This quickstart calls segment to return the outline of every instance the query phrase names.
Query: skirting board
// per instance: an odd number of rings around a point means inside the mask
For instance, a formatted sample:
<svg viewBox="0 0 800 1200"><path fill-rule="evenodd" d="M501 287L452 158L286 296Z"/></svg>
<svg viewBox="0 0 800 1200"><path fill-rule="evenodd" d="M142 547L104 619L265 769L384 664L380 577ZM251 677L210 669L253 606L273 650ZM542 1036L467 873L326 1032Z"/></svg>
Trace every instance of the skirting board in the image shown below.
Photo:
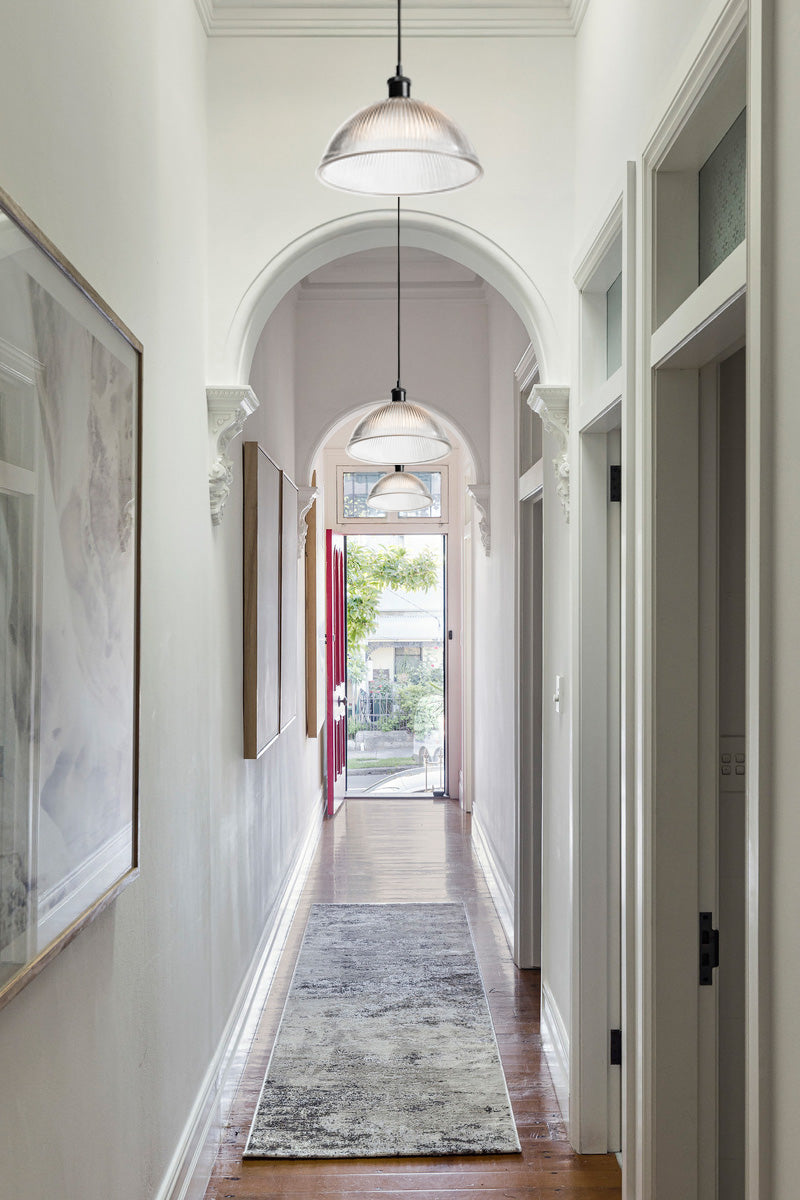
<svg viewBox="0 0 800 1200"><path fill-rule="evenodd" d="M553 1083L563 1120L568 1126L569 1120L569 1038L559 1010L545 981L541 982L541 1014L540 1025L542 1046Z"/></svg>
<svg viewBox="0 0 800 1200"><path fill-rule="evenodd" d="M477 809L472 810L472 837L473 847L484 874L488 888L509 946L513 955L514 947L514 899L513 892L500 867L488 837L481 827Z"/></svg>
<svg viewBox="0 0 800 1200"><path fill-rule="evenodd" d="M219 1147L222 1131L226 1125L239 1082L248 1046L252 1040L289 931L322 829L321 816L315 806L313 823L288 874L283 888L275 902L249 969L241 986L224 1031L165 1177L156 1195L156 1200L203 1200Z"/></svg>

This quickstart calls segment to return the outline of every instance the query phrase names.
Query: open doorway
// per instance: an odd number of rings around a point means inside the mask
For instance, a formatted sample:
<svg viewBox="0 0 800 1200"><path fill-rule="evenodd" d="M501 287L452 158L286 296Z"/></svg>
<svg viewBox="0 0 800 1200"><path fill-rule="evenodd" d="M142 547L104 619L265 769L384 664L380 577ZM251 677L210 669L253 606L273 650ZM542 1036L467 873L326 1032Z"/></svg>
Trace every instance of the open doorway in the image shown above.
<svg viewBox="0 0 800 1200"><path fill-rule="evenodd" d="M388 533L345 536L347 639L347 795L362 797L439 796L447 795L446 646L446 534Z"/></svg>

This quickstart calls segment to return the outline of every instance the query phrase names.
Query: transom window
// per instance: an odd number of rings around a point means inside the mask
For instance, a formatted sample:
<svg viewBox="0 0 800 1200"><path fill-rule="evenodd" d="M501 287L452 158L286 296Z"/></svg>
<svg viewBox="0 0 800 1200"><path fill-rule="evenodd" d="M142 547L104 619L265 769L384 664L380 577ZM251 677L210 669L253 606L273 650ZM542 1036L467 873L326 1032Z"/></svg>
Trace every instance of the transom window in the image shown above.
<svg viewBox="0 0 800 1200"><path fill-rule="evenodd" d="M382 470L352 470L339 467L339 517L340 521L363 520L385 520L389 514L370 507L366 501L371 489L386 472ZM446 468L435 470L416 470L409 468L423 482L433 499L433 504L425 509L391 514L392 518L412 520L446 520L444 500L446 496Z"/></svg>

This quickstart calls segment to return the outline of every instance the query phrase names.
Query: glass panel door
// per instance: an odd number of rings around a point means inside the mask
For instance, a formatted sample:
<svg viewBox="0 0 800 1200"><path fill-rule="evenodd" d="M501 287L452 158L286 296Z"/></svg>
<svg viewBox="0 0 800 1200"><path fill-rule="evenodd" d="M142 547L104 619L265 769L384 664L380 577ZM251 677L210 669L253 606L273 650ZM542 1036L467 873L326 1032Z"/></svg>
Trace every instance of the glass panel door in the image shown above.
<svg viewBox="0 0 800 1200"><path fill-rule="evenodd" d="M399 534L346 536L347 590L347 794L373 796L429 796L446 793L445 578L446 546L445 535Z"/></svg>

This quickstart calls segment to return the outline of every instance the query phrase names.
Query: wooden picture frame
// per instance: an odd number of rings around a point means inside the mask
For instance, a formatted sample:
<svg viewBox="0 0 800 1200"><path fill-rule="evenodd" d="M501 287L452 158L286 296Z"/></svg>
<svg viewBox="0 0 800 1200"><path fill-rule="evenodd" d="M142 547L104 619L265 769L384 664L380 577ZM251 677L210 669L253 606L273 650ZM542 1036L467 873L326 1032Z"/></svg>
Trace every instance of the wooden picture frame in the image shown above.
<svg viewBox="0 0 800 1200"><path fill-rule="evenodd" d="M0 710L0 1006L9 1001L138 875L138 770L142 346L109 307L12 200L0 190L0 561L3 567L2 696Z"/></svg>
<svg viewBox="0 0 800 1200"><path fill-rule="evenodd" d="M243 444L244 537L243 554L243 754L248 759L258 759L280 733L280 662L281 540L282 472L256 441Z"/></svg>
<svg viewBox="0 0 800 1200"><path fill-rule="evenodd" d="M298 698L297 658L298 616L298 489L284 470L282 476L281 525L281 593L280 712L280 731L284 730L297 718Z"/></svg>

